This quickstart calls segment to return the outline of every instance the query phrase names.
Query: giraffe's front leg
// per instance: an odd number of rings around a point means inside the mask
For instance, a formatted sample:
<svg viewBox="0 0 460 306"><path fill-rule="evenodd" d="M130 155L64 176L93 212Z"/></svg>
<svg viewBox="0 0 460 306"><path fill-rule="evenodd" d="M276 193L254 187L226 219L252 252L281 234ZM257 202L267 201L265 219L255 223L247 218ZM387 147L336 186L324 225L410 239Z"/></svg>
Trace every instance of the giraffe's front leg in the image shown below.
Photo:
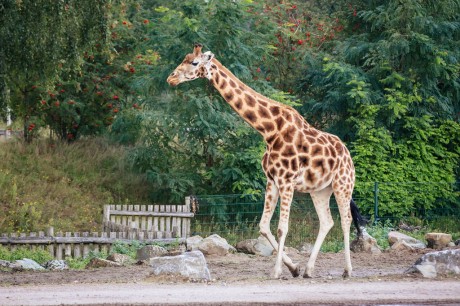
<svg viewBox="0 0 460 306"><path fill-rule="evenodd" d="M293 263L291 259L283 252L280 252L279 245L270 230L270 222L277 204L278 199L279 195L279 191L272 180L267 179L267 185L265 197L265 202L264 211L260 223L260 233L268 240L275 250L277 250L278 254L282 254L282 260L288 268L293 276L294 277L299 276L300 272L298 265ZM281 265L279 265L279 272L274 273L275 278L279 278L281 271Z"/></svg>
<svg viewBox="0 0 460 306"><path fill-rule="evenodd" d="M280 207L280 216L278 228L278 243L279 243L277 256L274 271L274 277L279 278L282 272L281 265L284 256L286 256L284 252L284 246L288 231L289 220L290 208L293 196L294 190L293 185L281 186L280 189L281 200ZM295 276L299 275L298 266L294 271L290 269L291 273Z"/></svg>

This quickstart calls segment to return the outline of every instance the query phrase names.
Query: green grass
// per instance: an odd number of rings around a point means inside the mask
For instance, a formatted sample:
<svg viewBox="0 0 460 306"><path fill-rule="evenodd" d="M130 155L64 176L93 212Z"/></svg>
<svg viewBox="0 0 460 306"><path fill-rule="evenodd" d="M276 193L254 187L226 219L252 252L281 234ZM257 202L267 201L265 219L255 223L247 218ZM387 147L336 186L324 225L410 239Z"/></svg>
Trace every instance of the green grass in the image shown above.
<svg viewBox="0 0 460 306"><path fill-rule="evenodd" d="M71 144L65 143L51 143L45 140L36 141L30 144L25 144L19 141L10 141L2 143L0 147L0 212L0 232L25 232L45 230L49 226L54 226L56 231L99 231L102 218L103 204L149 203L149 195L151 191L141 176L131 172L125 162L126 148L111 144L103 138L93 138L79 141Z"/></svg>
<svg viewBox="0 0 460 306"><path fill-rule="evenodd" d="M43 264L48 261L54 259L47 250L37 249L32 249L25 247L20 247L13 251L8 250L6 247L0 246L0 259L10 261L21 260L25 258L31 259L35 261L40 264Z"/></svg>

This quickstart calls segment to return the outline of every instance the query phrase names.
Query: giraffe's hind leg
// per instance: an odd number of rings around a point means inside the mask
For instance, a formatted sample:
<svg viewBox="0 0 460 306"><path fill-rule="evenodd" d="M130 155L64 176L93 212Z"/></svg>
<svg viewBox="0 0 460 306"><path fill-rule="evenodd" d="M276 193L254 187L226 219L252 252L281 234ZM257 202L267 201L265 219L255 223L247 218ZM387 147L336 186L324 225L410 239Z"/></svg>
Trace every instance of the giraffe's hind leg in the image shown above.
<svg viewBox="0 0 460 306"><path fill-rule="evenodd" d="M314 267L317 256L320 250L322 244L327 234L333 226L334 222L332 218L329 206L329 201L332 194L332 187L328 187L320 191L312 192L311 197L320 222L319 232L309 259L303 276L305 278L311 278L313 275Z"/></svg>
<svg viewBox="0 0 460 306"><path fill-rule="evenodd" d="M279 195L279 191L272 180L267 179L267 184L265 198L265 202L264 211L259 225L260 227L260 233L268 240L275 250L280 254L279 245L275 238L271 232L270 227L270 222L276 207L278 201ZM294 277L300 276L300 270L298 264L294 264L290 258L282 250L281 254L282 260L289 270ZM275 272L275 278L278 278L280 272Z"/></svg>
<svg viewBox="0 0 460 306"><path fill-rule="evenodd" d="M343 231L344 243L345 266L343 276L345 278L351 277L352 269L350 250L350 241L349 243L350 235L350 227L352 220L350 205L351 197L351 193L347 192L342 193L340 192L335 192L335 195L340 214L342 230Z"/></svg>

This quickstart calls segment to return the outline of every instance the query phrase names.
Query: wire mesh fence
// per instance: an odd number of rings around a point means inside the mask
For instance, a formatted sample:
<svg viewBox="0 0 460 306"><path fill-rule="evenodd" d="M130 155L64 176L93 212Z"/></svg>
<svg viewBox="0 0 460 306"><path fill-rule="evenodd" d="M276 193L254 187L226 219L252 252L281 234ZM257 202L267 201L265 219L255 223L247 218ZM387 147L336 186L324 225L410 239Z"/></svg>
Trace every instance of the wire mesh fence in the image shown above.
<svg viewBox="0 0 460 306"><path fill-rule="evenodd" d="M445 188L444 183L417 183L410 182L406 183L371 183L364 185L365 189L357 194L354 200L369 220L373 222L384 222L388 220L394 223L406 218L411 218L428 221L439 219L442 216L456 221L460 216L459 183L449 185L452 191L446 198L439 197L434 199L432 205L422 205L417 202L417 198L424 195L427 184L433 185L437 188ZM230 195L208 195L198 196L199 207L191 226L191 234L206 236L215 233L225 238L233 244L244 239L257 238L259 234L259 224L264 206L264 194L252 195L234 194ZM296 193L291 204L290 223L287 241L287 245L298 247L306 242L313 243L316 237L319 227L319 222L311 198L308 194ZM337 204L333 195L330 201L330 208L335 224L328 236L338 238L342 235ZM392 207L406 207L406 203L394 203L392 196L395 192L395 188L399 190L398 197L403 189L406 194L413 195L409 198L412 209L396 211L392 214ZM279 205L277 207L271 221L272 233L276 233L279 216ZM418 197L413 196L414 192Z"/></svg>

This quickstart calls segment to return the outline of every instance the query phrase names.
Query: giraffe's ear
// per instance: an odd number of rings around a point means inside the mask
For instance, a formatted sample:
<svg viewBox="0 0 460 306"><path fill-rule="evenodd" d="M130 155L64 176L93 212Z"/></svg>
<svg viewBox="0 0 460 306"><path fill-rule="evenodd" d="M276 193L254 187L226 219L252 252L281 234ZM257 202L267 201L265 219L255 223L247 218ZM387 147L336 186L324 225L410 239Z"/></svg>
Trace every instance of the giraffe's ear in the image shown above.
<svg viewBox="0 0 460 306"><path fill-rule="evenodd" d="M214 58L214 54L210 51L208 51L204 53L201 56L203 61L205 62L209 62Z"/></svg>
<svg viewBox="0 0 460 306"><path fill-rule="evenodd" d="M202 44L197 43L194 45L194 49L193 53L196 57L197 56L201 55L202 45Z"/></svg>

